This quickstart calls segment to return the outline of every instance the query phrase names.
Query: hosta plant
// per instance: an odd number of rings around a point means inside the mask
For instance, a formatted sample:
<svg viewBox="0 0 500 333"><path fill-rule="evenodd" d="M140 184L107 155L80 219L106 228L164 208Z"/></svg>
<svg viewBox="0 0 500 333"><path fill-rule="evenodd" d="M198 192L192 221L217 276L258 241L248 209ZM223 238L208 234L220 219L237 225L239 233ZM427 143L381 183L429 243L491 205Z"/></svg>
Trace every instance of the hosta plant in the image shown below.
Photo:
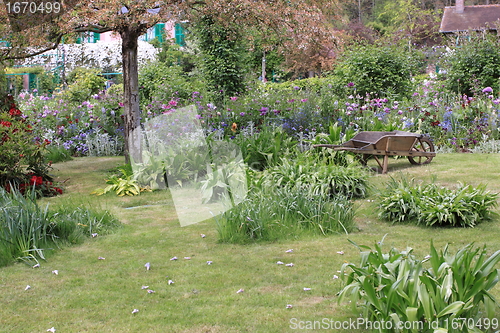
<svg viewBox="0 0 500 333"><path fill-rule="evenodd" d="M473 227L478 223L491 217L493 213L490 209L497 206L498 194L487 191L485 185L474 186L460 183L455 190L441 187L434 183L425 184L417 183L413 180L402 179L398 180L391 178L386 189L380 196L379 211L379 217L394 223L399 222L411 221L428 226L443 225L466 227Z"/></svg>
<svg viewBox="0 0 500 333"><path fill-rule="evenodd" d="M339 303L350 300L356 314L360 312L366 322L386 323L380 332L482 332L499 324L494 314L499 305L490 291L499 280L499 271L496 267L500 259L500 250L490 255L485 247L477 248L470 244L452 254L447 245L439 253L431 242L429 255L421 259L416 257L410 247L401 252L392 247L389 252L383 252L379 242L373 249L367 246L356 246L360 249L361 261L358 265L346 262L341 269L341 277L345 285L339 294Z"/></svg>
<svg viewBox="0 0 500 333"><path fill-rule="evenodd" d="M150 189L146 187L140 187L137 181L134 177L133 173L129 172L125 168L121 168L120 171L123 175L113 175L108 179L106 181L107 186L103 189L98 189L92 192L92 194L101 195L105 194L109 192L115 192L119 196L133 196L138 195L142 192Z"/></svg>

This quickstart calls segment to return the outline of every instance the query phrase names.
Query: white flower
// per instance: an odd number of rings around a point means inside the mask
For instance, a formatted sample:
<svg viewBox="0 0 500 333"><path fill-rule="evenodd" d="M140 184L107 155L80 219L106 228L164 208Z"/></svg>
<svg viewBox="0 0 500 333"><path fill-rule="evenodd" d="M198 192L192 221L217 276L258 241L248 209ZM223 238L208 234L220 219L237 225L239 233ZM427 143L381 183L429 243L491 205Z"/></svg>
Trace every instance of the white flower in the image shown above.
<svg viewBox="0 0 500 333"><path fill-rule="evenodd" d="M99 255L98 260L105 260L105 258L100 256Z"/></svg>
<svg viewBox="0 0 500 333"><path fill-rule="evenodd" d="M49 329L47 329L47 332L56 332L56 329L53 327Z"/></svg>
<svg viewBox="0 0 500 333"><path fill-rule="evenodd" d="M92 233L91 235L93 238L98 236L98 234L96 233Z"/></svg>
<svg viewBox="0 0 500 333"><path fill-rule="evenodd" d="M310 291L311 289L312 288L304 287L303 290L306 291Z"/></svg>
<svg viewBox="0 0 500 333"><path fill-rule="evenodd" d="M146 268L146 270L150 270L150 263L148 262L144 265Z"/></svg>
<svg viewBox="0 0 500 333"><path fill-rule="evenodd" d="M281 261L278 261L277 263L278 265L282 265L285 264Z"/></svg>
<svg viewBox="0 0 500 333"><path fill-rule="evenodd" d="M174 281L172 280L168 280L168 285L174 284Z"/></svg>
<svg viewBox="0 0 500 333"><path fill-rule="evenodd" d="M190 257L184 257L185 260L190 260L192 258Z"/></svg>
<svg viewBox="0 0 500 333"><path fill-rule="evenodd" d="M34 265L33 264L32 268L39 268L40 266L40 264L38 263Z"/></svg>
<svg viewBox="0 0 500 333"><path fill-rule="evenodd" d="M291 309L293 306L291 304L287 304L286 307L287 309Z"/></svg>
<svg viewBox="0 0 500 333"><path fill-rule="evenodd" d="M207 261L207 264L210 265L214 262L211 261Z"/></svg>
<svg viewBox="0 0 500 333"><path fill-rule="evenodd" d="M204 238L207 236L204 234L200 234L201 237Z"/></svg>
<svg viewBox="0 0 500 333"><path fill-rule="evenodd" d="M137 309L133 309L132 314L138 313L140 311Z"/></svg>
<svg viewBox="0 0 500 333"><path fill-rule="evenodd" d="M142 286L141 289L144 289L142 290L149 288L149 286Z"/></svg>
<svg viewBox="0 0 500 333"><path fill-rule="evenodd" d="M244 292L244 289L240 289L235 293L240 293Z"/></svg>
<svg viewBox="0 0 500 333"><path fill-rule="evenodd" d="M52 273L56 275L58 275L58 270L53 270Z"/></svg>
<svg viewBox="0 0 500 333"><path fill-rule="evenodd" d="M337 251L337 254L344 255L344 251Z"/></svg>
<svg viewBox="0 0 500 333"><path fill-rule="evenodd" d="M290 267L293 267L295 265L293 263L289 263L284 266Z"/></svg>
<svg viewBox="0 0 500 333"><path fill-rule="evenodd" d="M149 293L153 293L156 291L150 290L152 289L148 289L147 292Z"/></svg>
<svg viewBox="0 0 500 333"><path fill-rule="evenodd" d="M170 261L174 261L178 259L175 255L174 257L171 258Z"/></svg>
<svg viewBox="0 0 500 333"><path fill-rule="evenodd" d="M337 275L333 275L333 279L338 279L339 277Z"/></svg>
<svg viewBox="0 0 500 333"><path fill-rule="evenodd" d="M284 252L289 253L293 252L293 249L289 249Z"/></svg>
<svg viewBox="0 0 500 333"><path fill-rule="evenodd" d="M32 286L28 285L25 287L25 291L31 289L31 287Z"/></svg>

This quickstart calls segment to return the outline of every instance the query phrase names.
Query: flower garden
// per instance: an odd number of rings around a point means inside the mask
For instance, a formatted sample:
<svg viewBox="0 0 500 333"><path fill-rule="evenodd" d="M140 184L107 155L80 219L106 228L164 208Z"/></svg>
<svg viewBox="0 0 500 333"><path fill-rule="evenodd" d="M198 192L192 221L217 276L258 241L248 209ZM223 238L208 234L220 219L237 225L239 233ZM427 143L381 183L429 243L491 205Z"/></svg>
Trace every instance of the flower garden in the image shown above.
<svg viewBox="0 0 500 333"><path fill-rule="evenodd" d="M211 253L219 256L226 272L208 272L220 279L231 279L230 286L247 285L271 308L283 301L267 295L265 281L252 282L252 267L232 275L228 262L239 268L230 254L232 250L240 256L249 248L254 266L267 271L255 257L295 270L293 262L285 264L283 255L260 253L260 247L273 251L284 245L303 247L304 253L296 257L305 267L296 269L305 276L331 258L331 253L318 255L307 265L306 248L319 252L341 241L344 248L334 252L343 257L346 240L360 252L348 254L349 262L335 259L328 283L318 275L307 283L323 286L317 297L322 306L336 298L341 303L350 299L355 311L331 309L324 314L346 319L358 315L372 321L436 323L436 332L445 332L457 318L473 318L476 322L498 330L498 287L500 252L491 248L498 230L497 195L483 184L459 182L455 174L445 184L419 176L430 172L421 166L402 168L409 173L383 178L348 152L312 148L313 144L342 144L361 131L403 131L426 134L437 149L437 160L449 156L462 161L466 158L500 152L500 98L497 87L476 84L468 95L450 91L438 77L414 78L411 95L367 93L356 80L339 84L338 77L312 78L279 83L249 82L245 93L217 98L200 84L196 91L183 86L178 92L161 79L152 88L144 78L140 131L146 140L140 161L99 171L106 188L80 192L59 177L55 165L70 175L69 163L114 157L118 162L124 153L123 100L120 83L103 91L103 79L95 72L82 72L75 84L60 92L51 94L35 91L5 97L0 115L1 159L0 234L0 264L6 267L19 260L36 269L45 264L51 249L70 244L79 244L102 262L107 258L92 251L91 239L103 235L99 248L118 255L126 268L111 262L113 269L127 275L137 263L126 256L130 252L146 262L153 255L153 273L162 256L145 252L146 247L157 253L163 241L170 242L171 263L178 260L172 249L183 249L185 262L191 260L190 249L158 231L158 223L165 218L152 206L164 206L184 226L179 206L193 200L192 191L202 192L200 207L223 202L231 207L216 215L203 217L199 224L179 229L170 224L164 229L193 246L192 252L212 267ZM435 236L441 244L463 232L452 252L446 244L441 251L431 243L430 252L408 250L382 249L385 237L381 230L398 234L397 246L402 247L411 232L421 243ZM279 288L287 302L279 311L295 309L294 300L311 316L316 310L314 300L286 292L288 284L296 288L301 275L266 275L274 289ZM197 282L180 279L181 274L195 276L197 267L170 268L187 288L174 296L177 303L198 296ZM115 214L80 203L64 202L64 197L87 196L91 202L109 202ZM241 310L231 309L224 327L213 331L240 331L236 322ZM252 318L245 318L246 331L287 331L274 325L251 327ZM469 232L479 241L484 232L489 248L463 244ZM188 236L193 231L203 239L209 234L211 251ZM140 310L134 307L131 313L135 316L145 309L160 311L161 307L146 302ZM283 323L288 315L272 312L273 321ZM191 325L184 322L180 327L203 331L201 323ZM103 268L114 282L130 283ZM475 332L482 328L461 326L457 332ZM224 286L215 283L202 285L222 292ZM249 298L242 303L249 309L259 300ZM359 244L378 238L374 248ZM136 235L140 234L156 242L152 246ZM184 198L180 205L175 201L176 190ZM161 297L169 298L167 289L162 285ZM232 305L234 295L222 299ZM75 286L86 285L74 278ZM245 293L245 288L238 288L237 295ZM175 284L168 274L168 286ZM143 209L151 209L151 219ZM212 295L203 300L213 303ZM86 302L95 297L86 294ZM148 327L134 324L137 329ZM311 287L301 287L307 293Z"/></svg>

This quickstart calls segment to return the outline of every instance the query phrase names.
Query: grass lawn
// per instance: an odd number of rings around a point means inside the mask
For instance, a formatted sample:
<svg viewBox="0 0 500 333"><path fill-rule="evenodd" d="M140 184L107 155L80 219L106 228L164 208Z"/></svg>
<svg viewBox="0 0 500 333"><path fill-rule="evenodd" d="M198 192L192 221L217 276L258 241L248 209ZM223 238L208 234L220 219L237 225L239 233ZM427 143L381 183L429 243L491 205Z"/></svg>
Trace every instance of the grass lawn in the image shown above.
<svg viewBox="0 0 500 333"><path fill-rule="evenodd" d="M407 225L392 225L377 219L374 200L378 191L390 177L402 173L428 182L434 174L437 183L453 186L460 181L475 185L485 183L490 191L500 192L500 155L444 154L436 157L429 165L413 167L406 159L390 160L388 175L374 175L370 179L373 189L369 197L357 202L356 222L359 230L352 234L245 245L219 244L213 219L183 227L178 222L173 203L167 191L144 193L136 197L119 198L111 194L98 197L88 194L103 186L110 169L125 163L122 157L80 158L55 165L54 175L65 182L66 193L59 197L43 199L40 204L60 205L70 200L109 210L123 222L123 228L110 235L90 238L83 244L52 252L38 269L19 263L0 269L0 332L44 332L53 326L59 332L294 332L311 321L319 321L325 325L331 321L357 320L347 304L338 304L336 295L341 288L341 280L333 278L344 262L359 263L359 252L348 240L371 246L386 234L384 246L387 251L392 245L401 250L411 246L419 257L424 257L428 252L431 239L439 250L448 242L453 251L473 241L478 246L487 245L490 255L500 248L500 224L498 219L482 223L472 229L430 228ZM329 331L364 332L369 330L335 330L332 325ZM492 292L500 300L500 284ZM293 267L277 265L278 261L293 263ZM320 328L304 330L311 332L326 331ZM144 266L148 261L152 267L149 271Z"/></svg>

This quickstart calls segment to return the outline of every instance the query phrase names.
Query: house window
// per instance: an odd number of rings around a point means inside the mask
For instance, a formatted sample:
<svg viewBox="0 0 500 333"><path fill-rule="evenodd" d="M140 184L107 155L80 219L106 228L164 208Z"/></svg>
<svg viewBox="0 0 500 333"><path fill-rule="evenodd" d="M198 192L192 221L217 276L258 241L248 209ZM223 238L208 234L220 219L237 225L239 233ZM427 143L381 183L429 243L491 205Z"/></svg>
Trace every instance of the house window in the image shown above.
<svg viewBox="0 0 500 333"><path fill-rule="evenodd" d="M185 40L184 29L180 23L176 23L175 28L175 38L176 44L178 44L180 46L185 46Z"/></svg>

